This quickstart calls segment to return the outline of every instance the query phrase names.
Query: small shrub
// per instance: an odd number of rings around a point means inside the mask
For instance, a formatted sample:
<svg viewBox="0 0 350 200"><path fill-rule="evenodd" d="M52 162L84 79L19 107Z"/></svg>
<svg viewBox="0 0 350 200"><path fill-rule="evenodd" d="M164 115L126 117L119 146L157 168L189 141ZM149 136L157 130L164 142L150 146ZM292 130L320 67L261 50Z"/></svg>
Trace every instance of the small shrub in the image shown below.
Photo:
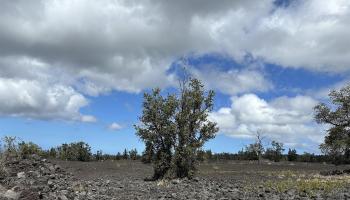
<svg viewBox="0 0 350 200"><path fill-rule="evenodd" d="M38 155L42 155L44 154L43 151L38 145L31 142L26 143L26 142L23 141L18 144L19 155L20 153L21 158L28 158L28 156L30 156L34 154Z"/></svg>

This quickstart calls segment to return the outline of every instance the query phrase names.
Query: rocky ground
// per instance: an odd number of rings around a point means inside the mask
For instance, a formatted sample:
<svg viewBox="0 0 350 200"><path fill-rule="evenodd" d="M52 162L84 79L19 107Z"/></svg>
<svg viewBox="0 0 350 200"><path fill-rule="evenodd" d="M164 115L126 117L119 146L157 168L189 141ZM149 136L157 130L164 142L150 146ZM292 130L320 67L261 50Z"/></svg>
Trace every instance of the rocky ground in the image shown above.
<svg viewBox="0 0 350 200"><path fill-rule="evenodd" d="M200 165L198 176L192 180L179 180L148 182L143 179L151 175L152 169L150 165L145 165L137 161L122 161L90 162L86 163L76 162L50 161L35 156L30 159L14 160L3 163L0 184L0 199L58 199L62 200L71 199L350 199L350 177L344 169L349 166L338 167L334 172L334 166L321 164L293 163L266 163L261 165L246 162L204 163Z"/></svg>

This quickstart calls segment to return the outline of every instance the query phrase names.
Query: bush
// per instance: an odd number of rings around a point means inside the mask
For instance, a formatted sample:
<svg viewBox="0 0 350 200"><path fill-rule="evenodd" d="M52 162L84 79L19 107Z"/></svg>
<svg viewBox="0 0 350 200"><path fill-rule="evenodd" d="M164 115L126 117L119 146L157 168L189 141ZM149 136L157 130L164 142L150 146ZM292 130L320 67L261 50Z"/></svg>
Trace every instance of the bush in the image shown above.
<svg viewBox="0 0 350 200"><path fill-rule="evenodd" d="M59 158L63 160L78 161L90 161L92 156L91 149L89 145L83 142L75 142L77 143L63 144L57 148L58 156Z"/></svg>
<svg viewBox="0 0 350 200"><path fill-rule="evenodd" d="M27 143L23 141L18 144L18 146L19 152L22 158L27 158L32 155L34 154L39 155L44 155L44 154L43 150L37 145L32 142L29 142Z"/></svg>
<svg viewBox="0 0 350 200"><path fill-rule="evenodd" d="M2 138L3 146L2 153L3 159L14 158L20 157L20 155L18 145L18 139L17 137L5 136L6 137Z"/></svg>

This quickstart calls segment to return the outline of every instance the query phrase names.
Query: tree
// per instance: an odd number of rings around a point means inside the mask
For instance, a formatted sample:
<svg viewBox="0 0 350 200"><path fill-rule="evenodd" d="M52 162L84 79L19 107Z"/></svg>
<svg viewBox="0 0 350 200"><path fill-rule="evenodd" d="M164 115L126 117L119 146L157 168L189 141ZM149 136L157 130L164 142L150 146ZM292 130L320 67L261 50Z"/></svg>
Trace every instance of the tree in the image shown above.
<svg viewBox="0 0 350 200"><path fill-rule="evenodd" d="M176 178L192 177L196 171L197 159L196 160L197 151L203 146L206 141L215 137L215 134L218 130L216 123L207 120L209 112L213 110L213 103L214 93L211 89L208 93L205 93L203 84L197 79L191 78L183 80L180 85L179 94L169 94L165 97L162 96L160 89L155 89L150 93L145 93L144 97L142 117L140 117L141 125L135 125L137 134L146 144L150 143L152 147L154 154L152 158L152 162L154 166L154 172L153 179L168 178Z"/></svg>
<svg viewBox="0 0 350 200"><path fill-rule="evenodd" d="M252 145L254 146L251 146L255 152L257 156L259 164L260 164L262 157L263 152L264 154L264 148L263 143L264 137L263 137L261 132L259 131L257 131L256 136L256 142Z"/></svg>
<svg viewBox="0 0 350 200"><path fill-rule="evenodd" d="M298 156L297 153L296 149L291 149L289 148L287 157L288 159L288 161L296 161Z"/></svg>
<svg viewBox="0 0 350 200"><path fill-rule="evenodd" d="M103 160L103 154L102 150L98 150L95 155L95 159L98 161Z"/></svg>
<svg viewBox="0 0 350 200"><path fill-rule="evenodd" d="M244 150L242 148L242 151L239 151L239 153L243 158L243 160L259 160L257 148L257 145L258 147L257 143L252 143L254 144L250 144L246 146Z"/></svg>
<svg viewBox="0 0 350 200"><path fill-rule="evenodd" d="M344 87L339 90L334 90L329 93L330 100L333 105L329 106L328 107L325 103L321 103L314 107L315 113L315 118L317 123L322 123L330 125L330 127L327 131L327 135L325 138L324 143L319 146L322 152L334 158L332 163L338 164L348 162L350 161L350 85Z"/></svg>
<svg viewBox="0 0 350 200"><path fill-rule="evenodd" d="M129 157L127 149L124 149L124 151L122 157L123 159L127 160Z"/></svg>
<svg viewBox="0 0 350 200"><path fill-rule="evenodd" d="M265 156L270 160L274 160L272 161L278 162L282 159L283 155L283 151L284 151L283 147L283 143L275 142L277 141L272 141L271 144L272 147L267 149L265 153Z"/></svg>
<svg viewBox="0 0 350 200"><path fill-rule="evenodd" d="M129 151L129 155L130 159L135 160L137 160L138 154L137 150L136 149L132 149Z"/></svg>
<svg viewBox="0 0 350 200"><path fill-rule="evenodd" d="M79 161L88 161L90 160L92 155L91 151L91 147L86 143L82 142L77 142L79 143L73 143L71 144L73 149L74 149L73 151L77 153L76 158Z"/></svg>
<svg viewBox="0 0 350 200"><path fill-rule="evenodd" d="M117 152L116 156L115 154L115 159L118 160L119 160L123 157L122 156L120 152Z"/></svg>

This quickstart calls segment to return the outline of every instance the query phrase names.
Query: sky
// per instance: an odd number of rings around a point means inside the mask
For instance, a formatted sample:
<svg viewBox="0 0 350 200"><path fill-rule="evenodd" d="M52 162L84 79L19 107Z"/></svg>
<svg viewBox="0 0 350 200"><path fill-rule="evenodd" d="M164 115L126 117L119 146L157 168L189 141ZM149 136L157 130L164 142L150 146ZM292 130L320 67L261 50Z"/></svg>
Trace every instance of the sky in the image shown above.
<svg viewBox="0 0 350 200"><path fill-rule="evenodd" d="M142 111L143 94L158 86L165 92L173 92L178 85L179 71L185 66L190 75L202 80L206 88L215 90L216 94L214 109L208 119L217 122L220 129L215 139L208 142L204 148L217 152L236 152L254 141L254 136L258 130L264 135L266 145L273 140L283 142L286 148L296 148L299 153L307 152L320 153L318 147L326 134L327 126L315 123L313 107L320 102L326 102L329 91L343 87L350 82L350 1L346 0L235 0L214 1L210 0L140 0L0 0L0 136L15 136L26 141L32 141L46 149L66 142L83 141L88 142L94 151L99 150L109 153L135 148L140 152L145 148L132 127L137 123Z"/></svg>

